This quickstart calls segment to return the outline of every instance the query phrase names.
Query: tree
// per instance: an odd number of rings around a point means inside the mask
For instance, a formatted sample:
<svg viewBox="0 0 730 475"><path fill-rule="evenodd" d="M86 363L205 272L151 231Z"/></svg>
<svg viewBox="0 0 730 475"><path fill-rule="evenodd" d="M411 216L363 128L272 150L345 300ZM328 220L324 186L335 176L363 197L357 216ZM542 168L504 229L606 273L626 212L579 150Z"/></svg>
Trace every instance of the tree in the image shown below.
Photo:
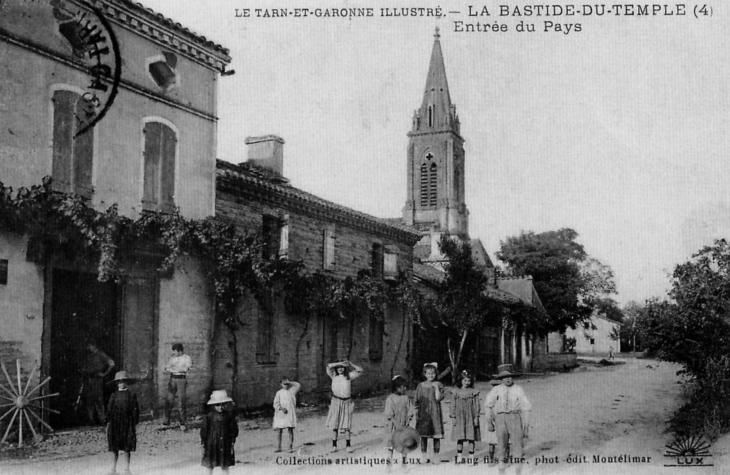
<svg viewBox="0 0 730 475"><path fill-rule="evenodd" d="M691 260L676 267L672 275L672 285L669 295L671 301L650 300L646 302L645 314L638 321L639 330L647 348L656 351L660 358L682 364L686 372L696 377L702 378L706 377L707 360L730 356L730 246L724 239L716 241L713 246L706 246L693 256Z"/></svg>
<svg viewBox="0 0 730 475"><path fill-rule="evenodd" d="M507 271L513 275L532 275L534 284L549 318L548 325L540 331L563 331L568 327L574 328L579 324L587 322L594 310L604 304L605 299L615 292L615 285L611 268L586 254L582 245L576 242L578 233L568 227L555 231L550 231L541 233L523 232L518 236L510 237L501 242L501 248L496 256L507 265Z"/></svg>
<svg viewBox="0 0 730 475"><path fill-rule="evenodd" d="M448 236L442 236L439 247L446 260L444 266L445 278L439 289L434 307L436 318L448 328L446 334L448 353L453 379L456 375L467 339L472 332L488 322L498 326L500 320L499 303L487 296L487 277L477 266L472 257L471 247L468 241L452 239Z"/></svg>
<svg viewBox="0 0 730 475"><path fill-rule="evenodd" d="M644 305L634 301L630 301L624 306L623 311L624 318L621 325L620 332L620 337L622 348L626 351L643 351L642 339L638 329L638 323L644 316L646 312Z"/></svg>

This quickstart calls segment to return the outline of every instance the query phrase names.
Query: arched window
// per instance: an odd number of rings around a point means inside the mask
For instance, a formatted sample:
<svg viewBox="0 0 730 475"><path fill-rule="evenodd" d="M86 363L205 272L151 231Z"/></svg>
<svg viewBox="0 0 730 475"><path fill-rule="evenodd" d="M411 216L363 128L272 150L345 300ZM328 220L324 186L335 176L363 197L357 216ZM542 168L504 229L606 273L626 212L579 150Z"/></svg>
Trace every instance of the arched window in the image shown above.
<svg viewBox="0 0 730 475"><path fill-rule="evenodd" d="M429 206L437 206L437 167L436 163L432 163L430 167L429 174Z"/></svg>
<svg viewBox="0 0 730 475"><path fill-rule="evenodd" d="M433 105L429 105L428 108L428 126L430 127L434 127L435 121L435 110Z"/></svg>
<svg viewBox="0 0 730 475"><path fill-rule="evenodd" d="M421 167L420 174L420 202L421 206L428 206L428 165L424 162Z"/></svg>
<svg viewBox="0 0 730 475"><path fill-rule="evenodd" d="M175 183L175 166L177 142L177 137L172 128L165 124L151 121L146 123L144 127L144 163L143 208L147 210L169 212L174 211Z"/></svg>
<svg viewBox="0 0 730 475"><path fill-rule="evenodd" d="M93 141L94 131L90 128L80 135L76 135L93 115L93 105L89 104L80 94L72 91L59 89L54 91L52 100L53 104L53 151L52 168L53 186L56 191L67 193L77 193L87 198L91 196L92 190Z"/></svg>

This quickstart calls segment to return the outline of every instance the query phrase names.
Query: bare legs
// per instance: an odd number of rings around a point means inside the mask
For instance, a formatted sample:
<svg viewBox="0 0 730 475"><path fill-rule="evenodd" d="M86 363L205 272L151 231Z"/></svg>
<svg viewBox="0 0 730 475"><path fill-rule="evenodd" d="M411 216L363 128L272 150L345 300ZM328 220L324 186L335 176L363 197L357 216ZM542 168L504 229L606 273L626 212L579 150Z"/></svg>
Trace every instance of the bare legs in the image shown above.
<svg viewBox="0 0 730 475"><path fill-rule="evenodd" d="M111 473L116 473L117 464L119 456L119 451L112 451L111 456L112 462ZM125 465L122 471L124 473L129 473L130 469L131 452L123 452L124 454Z"/></svg>
<svg viewBox="0 0 730 475"><path fill-rule="evenodd" d="M289 448L288 446L289 451L293 451L294 431L294 427L288 427L289 441ZM282 452L282 437L283 429L277 429L277 441L278 439L277 449L275 452ZM336 432L335 437L334 443L335 442L333 446L336 446Z"/></svg>

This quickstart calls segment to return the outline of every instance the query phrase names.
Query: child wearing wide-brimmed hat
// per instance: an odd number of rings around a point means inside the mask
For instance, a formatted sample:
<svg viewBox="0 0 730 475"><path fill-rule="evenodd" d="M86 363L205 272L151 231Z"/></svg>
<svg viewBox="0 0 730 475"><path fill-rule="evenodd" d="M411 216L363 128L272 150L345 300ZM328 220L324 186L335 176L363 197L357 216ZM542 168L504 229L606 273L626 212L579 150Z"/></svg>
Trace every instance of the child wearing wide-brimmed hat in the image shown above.
<svg viewBox="0 0 730 475"><path fill-rule="evenodd" d="M332 397L330 406L326 422L326 426L333 431L332 451L337 451L337 441L339 432L344 432L346 437L346 448L347 452L352 452L351 441L352 416L354 411L354 402L351 398L351 380L360 376L363 372L362 368L348 361L329 363L326 370L332 381L331 387Z"/></svg>
<svg viewBox="0 0 730 475"><path fill-rule="evenodd" d="M499 373L493 377L503 382L491 390L485 400L485 404L488 419L494 421L494 425L488 428L495 431L497 439L497 457L500 470L504 469L505 463L510 459L515 458L520 459L523 455L523 439L528 436L531 405L522 388L513 383L513 379L521 375L508 369L500 367Z"/></svg>
<svg viewBox="0 0 730 475"><path fill-rule="evenodd" d="M126 463L123 473L130 473L131 452L135 451L137 442L136 427L139 421L139 408L136 395L129 390L128 384L133 383L133 378L129 377L126 371L119 371L109 384L117 384L117 390L111 395L106 409L107 417L107 433L108 449L112 454L112 462L111 473L116 473L116 469L120 451L124 452Z"/></svg>
<svg viewBox="0 0 730 475"><path fill-rule="evenodd" d="M215 467L220 467L224 473L228 473L229 467L235 464L234 444L239 432L235 414L229 410L224 410L224 406L233 401L227 394L226 390L215 390L212 394L207 404L213 409L204 417L200 432L201 442L203 449L203 456L201 465L207 468L210 475Z"/></svg>

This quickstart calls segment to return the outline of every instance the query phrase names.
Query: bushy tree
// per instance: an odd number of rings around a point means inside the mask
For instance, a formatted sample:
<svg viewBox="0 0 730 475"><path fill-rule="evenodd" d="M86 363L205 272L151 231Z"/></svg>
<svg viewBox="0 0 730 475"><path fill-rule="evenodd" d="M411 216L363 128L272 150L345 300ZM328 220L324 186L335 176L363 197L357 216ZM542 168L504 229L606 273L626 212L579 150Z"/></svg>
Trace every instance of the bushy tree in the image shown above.
<svg viewBox="0 0 730 475"><path fill-rule="evenodd" d="M574 328L589 319L595 309L610 303L606 298L615 293L614 277L610 267L589 256L582 245L576 242L577 232L567 227L559 230L540 233L529 231L502 241L500 250L496 256L507 265L506 271L513 275L531 275L535 287L548 315L548 322L543 331L563 331L568 327Z"/></svg>
<svg viewBox="0 0 730 475"><path fill-rule="evenodd" d="M499 325L501 321L500 303L487 296L487 277L477 266L472 257L471 247L468 241L443 236L438 246L445 259L444 269L446 277L439 288L434 308L434 315L447 329L446 336L449 360L454 378L459 367L467 338L476 330L486 324Z"/></svg>
<svg viewBox="0 0 730 475"><path fill-rule="evenodd" d="M730 356L730 246L724 239L716 241L713 246L706 246L693 256L691 260L676 267L672 275L672 285L669 295L671 301L650 300L646 302L645 314L638 321L640 333L647 348L656 351L658 356L665 360L680 363L689 374L701 378L706 376L706 362L711 358Z"/></svg>

